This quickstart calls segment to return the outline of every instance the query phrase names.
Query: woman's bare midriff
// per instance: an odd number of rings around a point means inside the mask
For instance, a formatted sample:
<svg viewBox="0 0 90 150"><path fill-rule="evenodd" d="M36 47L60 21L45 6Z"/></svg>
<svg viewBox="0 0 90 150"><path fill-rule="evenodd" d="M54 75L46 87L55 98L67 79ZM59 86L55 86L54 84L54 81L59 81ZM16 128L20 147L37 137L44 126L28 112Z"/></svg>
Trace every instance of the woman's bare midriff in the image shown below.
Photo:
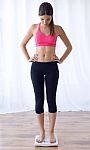
<svg viewBox="0 0 90 150"><path fill-rule="evenodd" d="M47 46L40 46L36 47L36 53L38 60L36 61L41 62L51 62L52 60L53 55L55 55L55 47Z"/></svg>

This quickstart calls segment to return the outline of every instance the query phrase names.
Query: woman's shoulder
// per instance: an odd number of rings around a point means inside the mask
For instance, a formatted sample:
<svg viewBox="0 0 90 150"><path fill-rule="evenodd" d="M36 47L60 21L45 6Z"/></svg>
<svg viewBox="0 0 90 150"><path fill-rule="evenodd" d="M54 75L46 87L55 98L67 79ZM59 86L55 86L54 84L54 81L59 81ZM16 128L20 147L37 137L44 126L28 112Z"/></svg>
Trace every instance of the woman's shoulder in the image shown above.
<svg viewBox="0 0 90 150"><path fill-rule="evenodd" d="M55 24L54 26L57 31L60 30L62 30L62 26L58 25Z"/></svg>
<svg viewBox="0 0 90 150"><path fill-rule="evenodd" d="M32 24L31 27L33 30L37 28L38 24Z"/></svg>
<svg viewBox="0 0 90 150"><path fill-rule="evenodd" d="M61 35L60 34L63 30L62 26L54 24L56 25L54 25L55 31L55 32L57 35Z"/></svg>
<svg viewBox="0 0 90 150"><path fill-rule="evenodd" d="M30 29L34 35L35 31L36 32L38 25L39 24L33 24L30 26Z"/></svg>
<svg viewBox="0 0 90 150"><path fill-rule="evenodd" d="M57 28L62 28L62 26L57 24L55 24L53 25Z"/></svg>

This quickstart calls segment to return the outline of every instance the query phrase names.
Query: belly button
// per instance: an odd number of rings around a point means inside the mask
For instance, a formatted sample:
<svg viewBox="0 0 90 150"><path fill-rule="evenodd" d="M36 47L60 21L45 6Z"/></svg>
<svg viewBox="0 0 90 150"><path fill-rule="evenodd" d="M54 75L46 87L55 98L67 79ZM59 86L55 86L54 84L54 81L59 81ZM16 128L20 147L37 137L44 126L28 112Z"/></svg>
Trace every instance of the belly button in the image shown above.
<svg viewBox="0 0 90 150"><path fill-rule="evenodd" d="M42 56L45 57L45 54Z"/></svg>

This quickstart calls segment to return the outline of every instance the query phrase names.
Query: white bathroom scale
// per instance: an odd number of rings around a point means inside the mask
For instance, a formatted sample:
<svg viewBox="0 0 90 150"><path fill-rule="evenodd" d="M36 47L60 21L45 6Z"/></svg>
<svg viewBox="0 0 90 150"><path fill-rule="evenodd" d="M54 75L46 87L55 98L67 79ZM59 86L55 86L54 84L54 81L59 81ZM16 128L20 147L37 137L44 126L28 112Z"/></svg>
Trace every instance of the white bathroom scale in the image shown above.
<svg viewBox="0 0 90 150"><path fill-rule="evenodd" d="M58 146L58 140L57 136L55 136L56 142L55 143L51 143L49 142L49 138L48 137L44 137L46 138L42 141L44 142L38 143L36 140L38 138L38 134L35 138L35 141L34 145L38 147L52 147L56 146L54 147Z"/></svg>

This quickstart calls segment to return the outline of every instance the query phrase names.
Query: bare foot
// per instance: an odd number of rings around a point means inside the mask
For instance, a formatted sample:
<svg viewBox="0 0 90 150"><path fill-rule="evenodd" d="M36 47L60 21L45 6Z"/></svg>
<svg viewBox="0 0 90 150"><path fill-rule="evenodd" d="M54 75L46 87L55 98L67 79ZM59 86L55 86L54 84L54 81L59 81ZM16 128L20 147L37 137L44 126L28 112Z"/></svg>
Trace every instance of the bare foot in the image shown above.
<svg viewBox="0 0 90 150"><path fill-rule="evenodd" d="M40 143L43 142L43 141L45 137L45 133L40 133L40 135L36 138L36 142Z"/></svg>
<svg viewBox="0 0 90 150"><path fill-rule="evenodd" d="M56 141L54 134L55 133L50 133L50 143L55 143Z"/></svg>

